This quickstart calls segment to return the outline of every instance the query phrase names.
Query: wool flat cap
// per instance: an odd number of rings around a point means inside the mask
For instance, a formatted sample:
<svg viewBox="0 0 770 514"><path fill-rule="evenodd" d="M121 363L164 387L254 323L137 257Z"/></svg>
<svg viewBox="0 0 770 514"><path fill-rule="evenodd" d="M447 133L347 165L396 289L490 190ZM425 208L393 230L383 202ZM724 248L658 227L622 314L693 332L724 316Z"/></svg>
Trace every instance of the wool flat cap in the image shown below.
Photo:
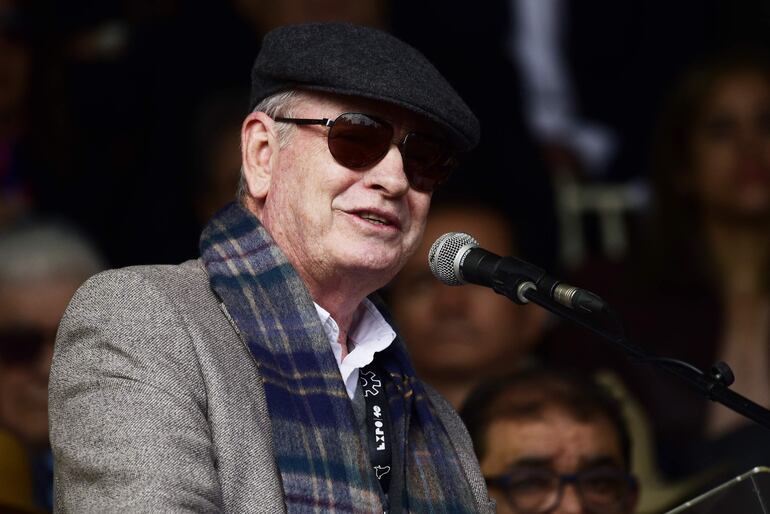
<svg viewBox="0 0 770 514"><path fill-rule="evenodd" d="M251 109L268 96L283 90L295 88L358 96L398 105L426 117L442 126L461 151L469 150L478 144L480 130L478 120L458 94L434 66L417 50L389 34L380 30L343 23L312 23L279 27L266 35L252 70Z"/></svg>

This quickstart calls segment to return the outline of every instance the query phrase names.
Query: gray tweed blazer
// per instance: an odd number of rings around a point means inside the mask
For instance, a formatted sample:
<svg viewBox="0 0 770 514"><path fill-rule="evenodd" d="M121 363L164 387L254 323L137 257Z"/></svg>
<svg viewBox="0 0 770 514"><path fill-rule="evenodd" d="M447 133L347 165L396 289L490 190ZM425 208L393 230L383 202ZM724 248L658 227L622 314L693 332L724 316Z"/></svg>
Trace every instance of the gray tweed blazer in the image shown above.
<svg viewBox="0 0 770 514"><path fill-rule="evenodd" d="M273 456L273 436L260 374L254 360L209 287L208 276L200 261L189 261L177 266L147 266L108 271L91 278L75 295L62 320L57 339L49 386L50 435L55 461L55 508L57 512L184 512L273 513L285 511L280 478ZM476 499L479 512L494 512L465 428L451 407L437 394L431 393L432 404L452 439Z"/></svg>

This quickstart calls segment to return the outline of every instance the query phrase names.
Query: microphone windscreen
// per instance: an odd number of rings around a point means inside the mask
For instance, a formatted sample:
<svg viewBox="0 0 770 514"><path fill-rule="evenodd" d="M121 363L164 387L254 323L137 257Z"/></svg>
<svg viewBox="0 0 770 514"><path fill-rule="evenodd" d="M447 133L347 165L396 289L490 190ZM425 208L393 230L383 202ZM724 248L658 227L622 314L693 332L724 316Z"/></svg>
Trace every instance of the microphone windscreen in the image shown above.
<svg viewBox="0 0 770 514"><path fill-rule="evenodd" d="M478 242L471 236L465 233L459 232L450 232L441 236L434 242L429 251L428 258L428 263L432 273L438 280L447 285L455 286L464 284L459 267L460 263L460 259L468 248L478 247Z"/></svg>

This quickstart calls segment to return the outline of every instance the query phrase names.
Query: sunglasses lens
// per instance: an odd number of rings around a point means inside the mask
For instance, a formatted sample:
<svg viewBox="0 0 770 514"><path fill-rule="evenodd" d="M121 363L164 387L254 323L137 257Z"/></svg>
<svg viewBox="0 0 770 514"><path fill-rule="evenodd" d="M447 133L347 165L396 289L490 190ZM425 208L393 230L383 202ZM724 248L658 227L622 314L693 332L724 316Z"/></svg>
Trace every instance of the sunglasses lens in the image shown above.
<svg viewBox="0 0 770 514"><path fill-rule="evenodd" d="M358 113L346 113L339 116L331 127L328 136L329 149L333 157L342 165L354 169L364 168L375 163L384 157L393 141L394 132L392 126L367 115ZM406 174L412 187L421 191L430 192L447 179L457 163L447 144L441 140L419 133L409 133L400 146Z"/></svg>
<svg viewBox="0 0 770 514"><path fill-rule="evenodd" d="M408 135L402 146L402 153L404 161L404 168L411 185L416 189L427 192L433 191L438 185L447 179L458 163L444 142L418 133L413 133Z"/></svg>
<svg viewBox="0 0 770 514"><path fill-rule="evenodd" d="M346 113L337 118L329 131L328 140L329 149L333 157L341 164L350 168L362 168L374 163L383 157L388 151L393 135L393 130L391 126L363 114L351 113Z"/></svg>

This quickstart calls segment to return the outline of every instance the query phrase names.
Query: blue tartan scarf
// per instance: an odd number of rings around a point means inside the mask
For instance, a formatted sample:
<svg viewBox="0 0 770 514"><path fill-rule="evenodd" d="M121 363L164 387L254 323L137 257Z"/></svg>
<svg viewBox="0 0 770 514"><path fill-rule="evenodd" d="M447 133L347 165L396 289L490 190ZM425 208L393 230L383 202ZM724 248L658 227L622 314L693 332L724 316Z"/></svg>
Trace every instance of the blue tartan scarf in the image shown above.
<svg viewBox="0 0 770 514"><path fill-rule="evenodd" d="M276 461L281 476L287 511L291 513L320 512L360 513L383 512L382 493L374 473L334 356L306 287L284 255L255 216L234 202L212 218L201 236L201 255L209 275L212 288L226 306L260 369L271 419ZM394 435L394 452L400 452L403 469L393 471L401 474L402 498L391 498L391 504L401 504L403 512L467 513L477 511L472 492L447 433L433 412L424 387L417 379L402 343L397 339L389 348L375 355L376 361L386 373L386 386Z"/></svg>

